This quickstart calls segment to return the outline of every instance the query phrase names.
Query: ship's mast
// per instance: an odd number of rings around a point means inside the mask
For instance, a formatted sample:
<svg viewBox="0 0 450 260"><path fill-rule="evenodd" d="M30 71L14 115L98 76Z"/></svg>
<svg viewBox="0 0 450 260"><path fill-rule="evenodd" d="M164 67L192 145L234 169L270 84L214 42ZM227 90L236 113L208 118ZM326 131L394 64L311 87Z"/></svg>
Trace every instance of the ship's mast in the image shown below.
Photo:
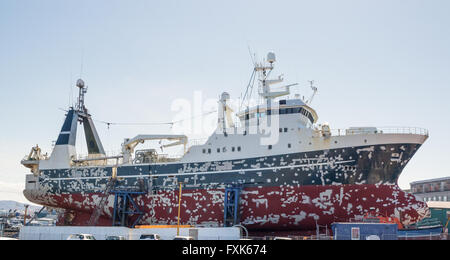
<svg viewBox="0 0 450 260"><path fill-rule="evenodd" d="M92 155L96 156L101 155L105 155L105 152L103 146L99 137L92 119L85 105L85 95L87 92L88 88L82 79L78 79L76 85L79 89L79 94L78 101L76 107L76 111L78 115L78 119L80 123L82 123L84 127L85 133L86 142L88 147L88 152L90 156Z"/></svg>
<svg viewBox="0 0 450 260"><path fill-rule="evenodd" d="M79 94L78 101L76 106L77 112L78 112L80 116L87 116L87 110L85 106L85 94L86 94L88 89L83 80L82 79L78 79L76 85L79 89Z"/></svg>
<svg viewBox="0 0 450 260"><path fill-rule="evenodd" d="M285 88L283 91L271 91L271 85L277 84L283 82L283 75L279 75L277 79L267 79L274 68L274 63L276 60L276 55L272 52L268 52L267 59L266 63L260 63L255 66L255 71L259 72L259 80L261 85L259 95L266 100L270 100L278 97L285 96L290 94L290 87L298 85L298 83L282 86Z"/></svg>
<svg viewBox="0 0 450 260"><path fill-rule="evenodd" d="M259 83L259 97L263 98L264 103L269 102L273 99L278 97L285 96L290 94L290 87L298 85L298 83L282 86L285 90L277 91L272 91L270 86L279 83L284 82L283 75L278 76L278 78L274 79L269 79L269 77L274 68L274 63L276 62L276 58L275 53L269 52L267 56L267 60L260 62L254 62L254 70L250 79L249 84L245 93L241 104L241 108L245 101L249 102L252 94L254 80L257 76Z"/></svg>

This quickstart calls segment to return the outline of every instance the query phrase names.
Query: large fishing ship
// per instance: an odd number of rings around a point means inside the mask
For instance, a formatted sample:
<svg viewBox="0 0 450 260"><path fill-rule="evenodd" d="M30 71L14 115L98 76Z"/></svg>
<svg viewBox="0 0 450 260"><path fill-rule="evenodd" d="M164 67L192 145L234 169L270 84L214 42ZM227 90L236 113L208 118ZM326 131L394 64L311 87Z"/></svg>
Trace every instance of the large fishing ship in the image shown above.
<svg viewBox="0 0 450 260"><path fill-rule="evenodd" d="M429 215L426 204L400 189L397 182L402 170L428 137L426 129L408 128L352 127L342 130L332 130L328 124L318 124L318 115L310 105L317 90L311 83L313 94L308 100L297 95L292 97L291 88L297 84L281 85L284 77L270 78L276 61L274 53L269 53L265 60L255 63L249 86L240 104L242 108L236 114L230 106L230 95L224 92L219 99L217 128L203 144L189 145L187 136L174 134L140 135L124 140L120 154L113 156L107 155L85 104L87 88L82 80L78 80L79 96L76 106L70 107L58 138L50 156L45 156L37 145L21 163L33 172L26 176L25 196L30 202L65 210L58 225L175 225L179 219L183 225L205 226L242 225L251 230L314 230L317 225L329 225L337 221L348 221L371 213L397 218L405 225L410 225ZM185 154L178 158L165 156L156 149L136 149L138 145L158 139L164 148L181 146ZM83 124L89 155L82 158L76 154L77 123ZM252 91L255 80L259 102L251 107L245 100Z"/></svg>

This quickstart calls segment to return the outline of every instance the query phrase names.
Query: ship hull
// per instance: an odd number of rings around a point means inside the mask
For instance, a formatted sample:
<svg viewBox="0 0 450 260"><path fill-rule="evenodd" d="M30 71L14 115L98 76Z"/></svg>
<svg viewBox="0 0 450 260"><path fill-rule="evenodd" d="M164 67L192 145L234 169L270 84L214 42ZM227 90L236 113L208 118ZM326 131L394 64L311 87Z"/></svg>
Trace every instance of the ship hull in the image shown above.
<svg viewBox="0 0 450 260"><path fill-rule="evenodd" d="M412 224L426 217L429 213L426 204L415 199L413 195L404 192L396 185L326 185L324 186L278 187L252 188L243 190L241 195L239 212L241 223L250 230L314 230L317 224L322 226L329 225L334 222L345 222L369 214L380 214L386 216L397 216L403 224ZM209 190L183 190L181 208L181 223L185 225L204 226L222 226L224 218L224 190L216 189ZM41 194L27 194L33 201L42 201L66 209L66 215L59 221L58 225L75 225L82 226L88 224L90 217L101 194L80 194L55 195ZM178 191L174 190L160 193L155 195L141 195L134 198L144 215L139 224L144 225L173 225L177 224L178 204ZM113 206L114 196L109 196L107 205L103 211L103 215L99 220L98 225L108 226L112 224ZM132 223L137 216L132 216L130 220Z"/></svg>
<svg viewBox="0 0 450 260"><path fill-rule="evenodd" d="M237 184L241 189L239 208L239 221L250 230L306 230L315 229L316 225L328 225L337 221L346 221L369 214L376 214L398 217L404 225L409 225L420 220L429 214L426 204L417 200L411 195L402 191L396 184L401 171L420 146L420 144L385 144L343 148L229 161L130 166L124 166L117 169L118 181L117 185L122 189L140 189L145 191L145 195L134 197L144 215L138 224L177 224L179 183L183 182L181 217L183 224L210 226L221 226L224 221L224 198L225 188ZM95 208L99 205L103 193L113 171L111 167L84 167L64 170L43 170L35 189L26 189L23 194L34 203L65 209L67 214L60 224L73 225L86 225ZM114 196L109 194L98 225L111 225L113 212Z"/></svg>

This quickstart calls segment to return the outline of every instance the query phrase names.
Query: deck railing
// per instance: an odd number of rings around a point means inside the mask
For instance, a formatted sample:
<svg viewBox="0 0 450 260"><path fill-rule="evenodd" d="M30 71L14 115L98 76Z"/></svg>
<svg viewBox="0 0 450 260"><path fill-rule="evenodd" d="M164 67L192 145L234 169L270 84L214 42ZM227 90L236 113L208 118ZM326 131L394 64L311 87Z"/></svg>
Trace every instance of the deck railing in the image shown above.
<svg viewBox="0 0 450 260"><path fill-rule="evenodd" d="M374 128L369 127L367 128L360 128L338 129L331 129L330 131L332 136L344 136L348 135L369 134L410 134L423 135L428 136L429 134L428 130L423 128L415 127L372 127Z"/></svg>

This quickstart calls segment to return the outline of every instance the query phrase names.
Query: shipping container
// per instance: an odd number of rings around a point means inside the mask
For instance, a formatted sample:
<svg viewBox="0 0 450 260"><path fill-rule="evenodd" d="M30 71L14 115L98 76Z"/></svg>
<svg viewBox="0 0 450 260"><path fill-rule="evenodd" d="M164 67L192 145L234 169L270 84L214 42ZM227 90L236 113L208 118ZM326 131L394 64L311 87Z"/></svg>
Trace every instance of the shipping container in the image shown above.
<svg viewBox="0 0 450 260"><path fill-rule="evenodd" d="M377 223L333 223L332 226L333 238L336 240L397 240L397 233L398 229L397 224Z"/></svg>

